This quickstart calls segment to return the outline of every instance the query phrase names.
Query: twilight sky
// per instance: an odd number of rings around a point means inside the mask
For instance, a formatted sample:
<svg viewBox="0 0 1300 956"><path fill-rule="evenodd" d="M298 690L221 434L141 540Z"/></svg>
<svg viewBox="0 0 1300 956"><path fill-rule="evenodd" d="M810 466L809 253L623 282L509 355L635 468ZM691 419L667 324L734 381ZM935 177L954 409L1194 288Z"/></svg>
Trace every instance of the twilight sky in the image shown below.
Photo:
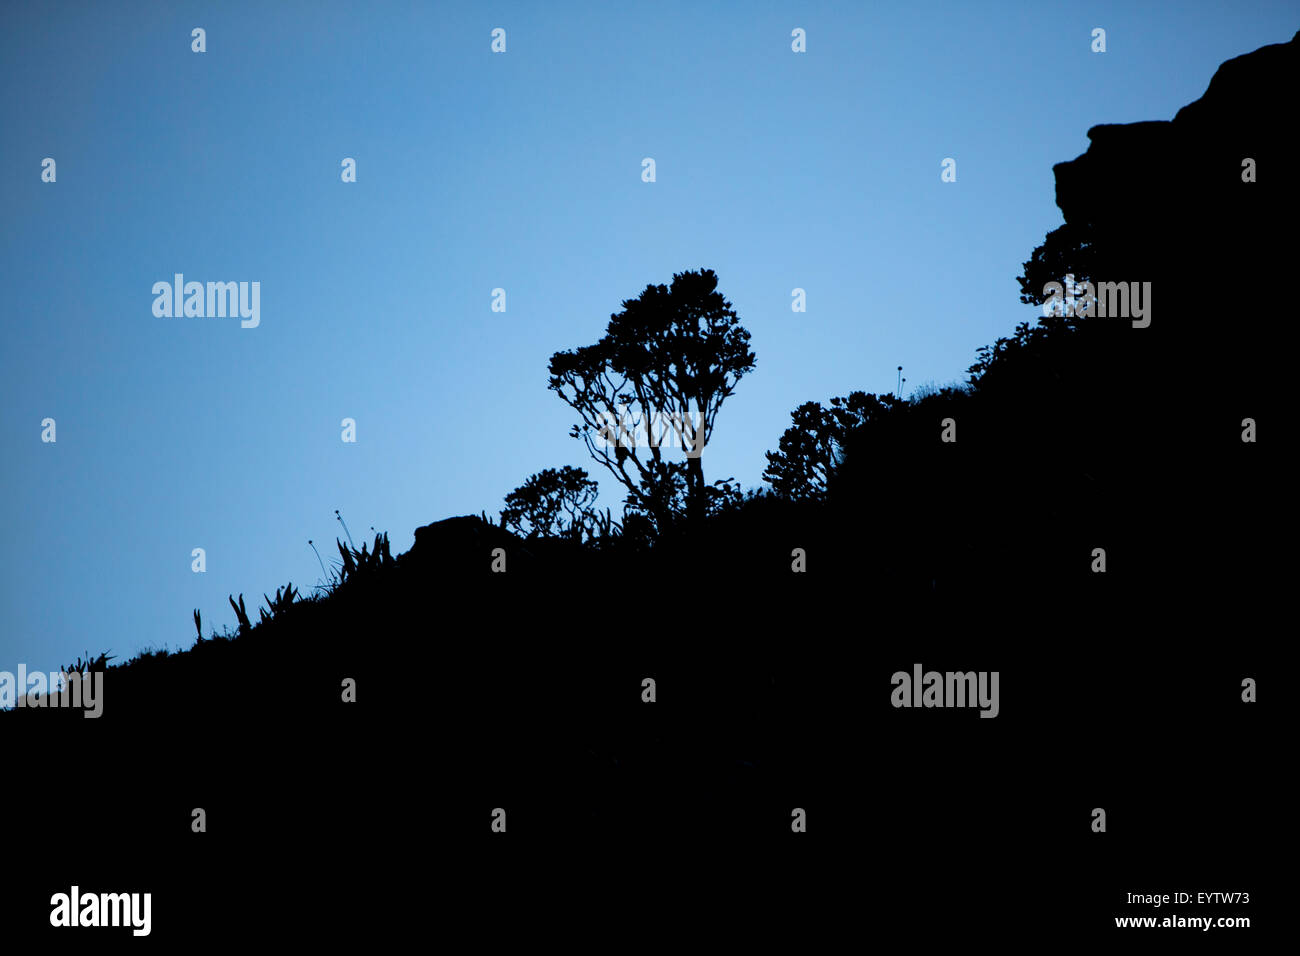
<svg viewBox="0 0 1300 956"><path fill-rule="evenodd" d="M707 480L733 476L752 488L798 403L854 391L892 392L899 364L912 385L961 381L977 350L1038 312L1019 303L1015 276L1046 232L1060 224L1051 166L1084 152L1090 125L1165 119L1202 94L1221 61L1291 37L1300 23L1291 3L948 3L91 3L5 4L0 10L0 274L6 310L0 358L0 515L5 557L0 582L0 670L53 669L87 651L127 658L147 647L189 647L197 606L208 629L235 621L225 596L244 592L249 609L289 579L306 590L322 576L306 539L333 555L339 508L356 538L387 529L395 554L410 547L415 527L453 515L500 510L503 496L540 469L572 464L603 477L568 431L576 416L545 386L551 353L595 342L623 301L685 269L712 268L751 336L758 364L724 405L703 461ZM237 318L157 318L152 287L179 272L189 280L260 282L260 325L245 330ZM606 476L598 505L619 511L622 494ZM343 158L357 160L357 182L340 182ZM356 444L341 441L341 419L356 419ZM206 29L206 53L191 52L193 27ZM1093 27L1106 29L1106 53L1091 52ZM945 157L957 160L957 182L940 182ZM806 30L807 53L791 52L793 28ZM791 312L793 288L806 289L807 312ZM642 158L655 159L657 182L641 182ZM206 573L191 572L193 548L206 549ZM495 27L506 30L506 53L490 51ZM44 158L56 160L56 183L41 182ZM56 420L56 443L41 441L44 418ZM506 289L506 312L490 309L496 287Z"/></svg>

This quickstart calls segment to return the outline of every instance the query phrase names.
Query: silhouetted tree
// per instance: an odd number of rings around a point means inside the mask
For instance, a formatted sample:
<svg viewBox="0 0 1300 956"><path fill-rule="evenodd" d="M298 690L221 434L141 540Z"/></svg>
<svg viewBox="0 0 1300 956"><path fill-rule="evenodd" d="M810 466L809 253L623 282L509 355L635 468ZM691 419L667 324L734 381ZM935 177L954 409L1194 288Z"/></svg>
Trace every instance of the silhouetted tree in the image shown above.
<svg viewBox="0 0 1300 956"><path fill-rule="evenodd" d="M979 347L977 361L968 369L970 385L1008 389L1026 384L1016 377L1037 366L1059 379L1058 357L1065 353L1080 355L1116 323L1098 319L1095 303L1085 316L1071 310L1061 310L1039 317L1035 323L1020 322L1011 336L998 338L992 345ZM1063 297L1076 309L1081 305L1085 284L1118 275L1126 275L1134 260L1132 253L1117 252L1093 221L1069 222L1047 233L1042 243L1034 249L1017 279L1021 289L1020 302L1031 305L1044 305L1050 297L1042 291L1049 282L1061 284ZM1114 344L1107 341L1099 347L1111 353L1117 349ZM1071 336L1078 331L1085 331L1084 342ZM1018 367L1015 372L1009 371L1012 359ZM985 382L990 372L996 369L998 373Z"/></svg>
<svg viewBox="0 0 1300 956"><path fill-rule="evenodd" d="M532 476L520 487L508 494L505 499L506 507L501 511L502 526L526 538L559 536L580 539L584 532L594 529L596 521L590 508L598 493L598 486L583 469L565 466L560 469L546 469Z"/></svg>
<svg viewBox="0 0 1300 956"><path fill-rule="evenodd" d="M1021 288L1020 301L1025 304L1043 304L1047 298L1041 291L1047 282L1061 282L1064 276L1073 275L1078 283L1097 279L1097 249L1091 238L1091 230L1086 226L1067 223L1046 234L1043 243L1034 249L1029 260L1024 263L1022 274L1016 278Z"/></svg>
<svg viewBox="0 0 1300 956"><path fill-rule="evenodd" d="M717 482L712 490L705 485L701 456L709 440L721 403L732 394L739 379L754 367L755 356L748 346L749 334L740 324L731 304L717 290L717 276L711 269L674 274L671 286L648 285L637 299L623 301L623 312L611 316L605 335L593 345L552 355L549 387L579 414L583 424L574 426L570 435L582 438L593 458L609 470L627 489L630 510L650 516L661 534L684 513L695 523L706 515L711 498L729 493ZM682 448L685 462L671 462L662 455L665 438Z"/></svg>
<svg viewBox="0 0 1300 956"><path fill-rule="evenodd" d="M777 495L794 500L824 500L830 472L838 465L845 440L850 433L903 403L894 395L879 396L856 390L846 397L833 397L829 409L816 402L806 402L791 413L792 423L780 437L778 452L765 452L769 464L762 475Z"/></svg>

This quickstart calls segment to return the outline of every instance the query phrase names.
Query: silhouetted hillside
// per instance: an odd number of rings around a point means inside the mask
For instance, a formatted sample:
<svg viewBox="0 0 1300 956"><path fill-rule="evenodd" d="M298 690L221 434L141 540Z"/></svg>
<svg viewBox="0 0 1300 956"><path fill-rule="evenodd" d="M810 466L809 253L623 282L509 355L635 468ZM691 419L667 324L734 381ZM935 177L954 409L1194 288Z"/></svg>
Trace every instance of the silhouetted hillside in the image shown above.
<svg viewBox="0 0 1300 956"><path fill-rule="evenodd" d="M1264 554L1250 503L1280 490L1282 361L1290 357L1291 326L1274 304L1291 249L1282 227L1296 211L1296 190L1287 165L1295 135L1261 91L1292 88L1300 43L1295 39L1224 63L1202 98L1166 121L1092 127L1086 154L1056 166L1057 200L1067 222L1035 249L1020 280L1027 300L1043 302L1042 284L1065 277L1152 283L1153 310L1146 329L1115 318L1047 318L982 352L967 389L947 389L890 410L851 435L825 505L760 494L643 550L520 537L479 518L450 518L418 529L410 552L351 577L327 596L298 602L241 638L202 641L186 653L145 656L108 669L109 713L188 715L229 729L251 708L261 714L332 711L342 677L360 675L394 695L432 659L455 664L468 646L503 642L522 674L529 656L573 655L574 668L590 667L589 649L614 662L645 641L687 658L711 647L745 646L755 673L771 671L753 635L834 625L848 613L832 596L850 589L878 621L953 628L983 609L1011 628L1041 627L1038 610L1065 616L1053 626L1067 629L1123 612L1140 595L1198 595L1200 622L1228 617L1243 594L1276 579L1271 555ZM1260 443L1241 441L1246 417L1258 424ZM457 687L482 679L495 687L499 676L460 673ZM1256 160L1258 182L1242 182L1244 158ZM1106 548L1107 573L1091 571L1096 547ZM795 548L805 551L807 574L790 571ZM504 549L507 573L493 572L495 548ZM954 420L956 441L941 441L945 418ZM395 657L407 676L385 677Z"/></svg>
<svg viewBox="0 0 1300 956"><path fill-rule="evenodd" d="M522 538L483 518L453 517L418 528L411 550L391 558L379 541L328 594L295 602L237 637L202 640L186 653L144 656L107 669L103 718L34 709L0 715L58 756L74 726L78 772L119 794L94 810L52 798L51 819L75 806L81 826L164 847L177 823L136 812L140 791L165 794L177 809L204 804L258 832L260 819L290 820L283 839L299 853L321 833L349 848L399 841L431 793L451 820L509 803L522 832L549 813L572 814L574 834L675 834L725 818L736 834L788 829L789 807L855 786L868 751L878 766L921 767L928 747L942 749L956 779L1010 778L1030 753L1044 790L1076 773L1098 703L1060 711L1051 729L1060 751L1044 750L1040 726L1008 709L1005 750L994 754L951 742L864 739L859 714L888 706L861 688L868 649L902 665L923 654L968 655L974 639L1008 673L1043 654L1052 681L1019 690L1022 715L1061 697L1108 701L1170 642L1206 641L1252 627L1255 601L1284 593L1269 507L1284 500L1287 362L1294 360L1292 321L1279 295L1290 272L1297 190L1290 167L1296 133L1278 105L1291 102L1300 66L1298 37L1224 63L1202 98L1166 121L1092 127L1088 152L1054 168L1064 223L1033 250L1020 281L1027 301L1042 302L1047 281L1151 282L1149 327L1124 318L1057 316L1018 329L977 356L967 385L894 405L848 435L823 502L763 494L727 504L652 541ZM1108 638L1138 645L1145 657L1103 674L1074 674L1067 664ZM893 843L926 826L901 768L890 792L903 802ZM1125 704L1135 727L1159 720L1170 694L1191 693L1171 678L1169 689ZM972 827L1042 822L1049 810L988 805ZM1140 782L1154 772L1139 756L1106 758ZM658 681L660 712L640 706L643 677ZM356 785L366 795L345 806L330 798ZM341 686L355 679L358 703L342 703ZM1245 158L1255 160L1257 182L1242 182ZM1248 418L1259 441L1242 441Z"/></svg>

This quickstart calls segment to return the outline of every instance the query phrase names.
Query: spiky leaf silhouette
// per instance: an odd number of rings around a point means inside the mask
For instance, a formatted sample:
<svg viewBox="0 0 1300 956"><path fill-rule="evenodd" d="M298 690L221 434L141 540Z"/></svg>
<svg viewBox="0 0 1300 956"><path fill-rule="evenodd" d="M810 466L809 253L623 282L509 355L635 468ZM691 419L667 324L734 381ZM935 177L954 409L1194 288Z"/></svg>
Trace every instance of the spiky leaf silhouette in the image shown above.
<svg viewBox="0 0 1300 956"><path fill-rule="evenodd" d="M98 658L91 659L88 651L86 651L86 659L83 663L80 655L74 664L67 665L61 670L65 674L83 674L89 671L101 671L106 668L108 660L113 660L116 656L105 653L101 653Z"/></svg>
<svg viewBox="0 0 1300 956"><path fill-rule="evenodd" d="M233 596L229 596L229 600L239 622L239 634L244 635L250 632L252 626L247 614L244 599L241 592L238 605L235 602Z"/></svg>
<svg viewBox="0 0 1300 956"><path fill-rule="evenodd" d="M367 575L393 563L387 532L376 534L372 550L365 541L360 551L343 545L341 541L335 540L344 563L340 575L340 581L345 582L354 578Z"/></svg>
<svg viewBox="0 0 1300 956"><path fill-rule="evenodd" d="M261 611L263 623L284 613L294 602L300 596L290 581L284 588L277 588L276 597L272 599L264 593L265 598L270 614L265 610Z"/></svg>

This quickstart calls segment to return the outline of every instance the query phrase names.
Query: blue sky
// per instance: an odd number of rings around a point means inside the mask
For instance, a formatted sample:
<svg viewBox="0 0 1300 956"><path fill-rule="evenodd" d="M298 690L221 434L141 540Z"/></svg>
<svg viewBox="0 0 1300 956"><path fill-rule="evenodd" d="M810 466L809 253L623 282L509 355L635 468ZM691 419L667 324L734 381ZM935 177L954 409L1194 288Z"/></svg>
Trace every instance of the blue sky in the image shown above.
<svg viewBox="0 0 1300 956"><path fill-rule="evenodd" d="M911 386L962 380L978 349L1037 313L1019 302L1015 276L1046 232L1060 224L1051 166L1084 152L1090 125L1166 118L1201 95L1221 61L1292 37L1300 21L1291 3L501 4L221 3L6 4L0 11L0 270L6 313L0 355L0 529L0 669L54 669L86 651L129 657L144 648L190 646L196 606L209 626L235 623L225 596L243 592L250 607L287 580L310 587L321 575L307 538L331 555L340 508L358 543L371 527L389 531L395 553L411 546L415 527L452 515L499 511L503 496L543 467L596 467L567 431L575 416L546 386L551 353L595 342L622 301L684 269L712 268L750 333L758 364L724 406L704 459L706 475L755 486L796 405L856 390L892 392L900 363ZM244 330L236 318L156 318L151 287L178 272L195 281L260 281L261 325ZM619 488L605 477L599 504L619 510ZM357 183L340 182L342 158L356 158ZM1107 53L1090 52L1092 28L1107 30ZM957 182L939 181L944 157L957 159ZM191 52L192 28L206 29L207 53ZM807 53L790 51L793 28L807 30ZM807 290L807 313L790 311L793 288ZM642 158L656 159L657 182L641 182ZM489 50L494 27L506 29L506 53ZM357 420L357 443L341 441L343 418ZM206 549L207 572L190 571L194 547ZM56 159L57 182L41 182L43 158ZM40 441L44 418L56 419L57 442ZM506 289L506 313L490 311L495 287Z"/></svg>

